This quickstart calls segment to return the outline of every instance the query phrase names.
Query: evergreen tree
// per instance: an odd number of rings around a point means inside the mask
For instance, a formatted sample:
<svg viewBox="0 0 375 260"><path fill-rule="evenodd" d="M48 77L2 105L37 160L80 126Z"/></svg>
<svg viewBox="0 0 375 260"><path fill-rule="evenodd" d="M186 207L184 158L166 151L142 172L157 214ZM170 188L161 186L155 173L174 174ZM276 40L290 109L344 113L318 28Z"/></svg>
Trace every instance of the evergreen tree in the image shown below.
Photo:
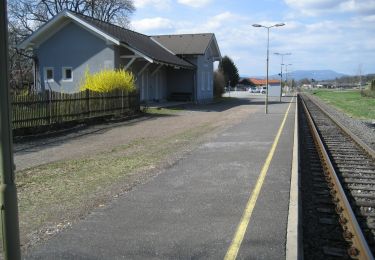
<svg viewBox="0 0 375 260"><path fill-rule="evenodd" d="M239 75L238 69L237 67L231 58L227 56L224 56L220 62L218 68L224 76L226 84L227 86L229 81L230 81L230 85L231 87L235 87L238 83L240 78Z"/></svg>

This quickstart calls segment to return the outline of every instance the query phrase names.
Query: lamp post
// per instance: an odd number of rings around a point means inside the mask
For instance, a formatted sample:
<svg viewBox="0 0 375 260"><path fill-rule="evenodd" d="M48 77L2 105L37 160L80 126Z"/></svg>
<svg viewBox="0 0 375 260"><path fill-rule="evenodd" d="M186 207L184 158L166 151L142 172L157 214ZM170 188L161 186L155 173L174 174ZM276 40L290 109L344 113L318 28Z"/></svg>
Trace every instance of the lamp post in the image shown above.
<svg viewBox="0 0 375 260"><path fill-rule="evenodd" d="M282 89L283 73L282 66L284 65L283 62L283 57L287 55L291 55L291 53L273 53L276 55L280 55L281 57L281 66L280 81L280 97L279 102L281 102L282 95L282 91L283 87Z"/></svg>
<svg viewBox="0 0 375 260"><path fill-rule="evenodd" d="M288 84L287 79L288 81L288 66L291 66L293 64L283 64L285 65L286 77L286 84Z"/></svg>
<svg viewBox="0 0 375 260"><path fill-rule="evenodd" d="M256 27L262 27L267 29L267 57L266 74L266 89L265 106L265 112L267 115L268 111L268 94L269 80L268 76L269 70L269 32L270 28L275 27L280 27L285 25L285 23L279 23L271 26L265 26L258 24L254 24L251 26Z"/></svg>
<svg viewBox="0 0 375 260"><path fill-rule="evenodd" d="M1 133L0 140L0 174L1 184L0 186L1 218L3 250L4 259L8 260L12 259L16 260L20 259L20 252L19 231L18 216L17 195L13 165L12 132L10 114L8 74L8 37L7 14L6 8L7 6L7 1L0 1L0 100L0 129Z"/></svg>

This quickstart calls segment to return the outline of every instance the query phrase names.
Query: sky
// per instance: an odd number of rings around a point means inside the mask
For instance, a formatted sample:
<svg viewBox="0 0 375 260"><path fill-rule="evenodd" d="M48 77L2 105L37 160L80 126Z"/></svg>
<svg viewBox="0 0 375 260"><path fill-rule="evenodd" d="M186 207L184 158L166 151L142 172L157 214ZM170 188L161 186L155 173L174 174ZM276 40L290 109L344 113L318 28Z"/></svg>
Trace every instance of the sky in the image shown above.
<svg viewBox="0 0 375 260"><path fill-rule="evenodd" d="M239 70L240 75L255 75L264 76L266 72L267 36L267 29L251 27L254 23L269 26L279 23L286 23L283 27L270 28L270 75L280 73L281 57L273 54L276 52L293 54L284 57L284 64L293 64L288 67L288 71L301 70L331 69L341 73L352 75L375 73L375 0L260 0L133 0L137 11L132 15L131 29L149 35L191 33L215 33L222 56L227 55L232 58Z"/></svg>

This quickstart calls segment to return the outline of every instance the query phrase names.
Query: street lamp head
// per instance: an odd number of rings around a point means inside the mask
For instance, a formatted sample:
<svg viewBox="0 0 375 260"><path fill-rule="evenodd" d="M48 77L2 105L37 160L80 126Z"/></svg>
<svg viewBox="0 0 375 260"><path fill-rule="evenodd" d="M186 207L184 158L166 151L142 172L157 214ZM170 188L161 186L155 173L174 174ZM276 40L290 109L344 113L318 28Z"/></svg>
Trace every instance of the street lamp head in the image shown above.
<svg viewBox="0 0 375 260"><path fill-rule="evenodd" d="M286 24L284 23L279 23L274 25L277 27L284 26Z"/></svg>
<svg viewBox="0 0 375 260"><path fill-rule="evenodd" d="M258 24L254 24L251 26L256 27L262 27L262 25Z"/></svg>

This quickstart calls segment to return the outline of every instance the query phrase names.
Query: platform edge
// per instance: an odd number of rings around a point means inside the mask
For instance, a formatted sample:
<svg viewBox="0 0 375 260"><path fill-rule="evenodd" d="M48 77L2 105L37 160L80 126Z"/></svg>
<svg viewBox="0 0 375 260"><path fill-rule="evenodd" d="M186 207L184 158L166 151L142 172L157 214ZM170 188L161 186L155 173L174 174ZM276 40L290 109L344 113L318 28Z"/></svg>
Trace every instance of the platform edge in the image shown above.
<svg viewBox="0 0 375 260"><path fill-rule="evenodd" d="M290 192L289 208L287 228L286 253L286 259L303 259L302 254L300 239L300 212L300 200L299 193L300 187L299 164L299 137L298 128L299 130L298 121L298 97L296 98L295 117L294 139L293 150L292 169L291 173Z"/></svg>

